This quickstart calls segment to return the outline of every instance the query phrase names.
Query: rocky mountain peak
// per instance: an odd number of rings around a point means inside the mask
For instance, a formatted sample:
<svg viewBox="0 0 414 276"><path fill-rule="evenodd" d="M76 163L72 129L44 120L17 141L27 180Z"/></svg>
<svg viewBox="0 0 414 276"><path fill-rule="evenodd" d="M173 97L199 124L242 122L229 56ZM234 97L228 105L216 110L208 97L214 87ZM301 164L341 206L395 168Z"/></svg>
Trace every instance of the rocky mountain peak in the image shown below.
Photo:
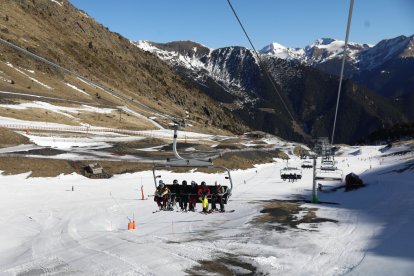
<svg viewBox="0 0 414 276"><path fill-rule="evenodd" d="M140 40L135 42L131 42L143 50L153 52L158 49L163 51L175 53L179 55L187 56L191 58L196 57L194 58L199 58L203 56L207 55L213 50L199 43L187 40L188 41L176 41L165 43L159 43L147 41Z"/></svg>
<svg viewBox="0 0 414 276"><path fill-rule="evenodd" d="M283 51L287 49L288 48L276 42L274 42L266 46L262 49L259 51L262 53L268 53L280 51Z"/></svg>
<svg viewBox="0 0 414 276"><path fill-rule="evenodd" d="M414 57L414 47L413 36L407 37L402 35L391 39L385 39L381 41L373 47L365 50L361 52L359 56L360 64L360 68L366 70L372 70L380 66L386 62L393 59L397 58L406 57Z"/></svg>
<svg viewBox="0 0 414 276"><path fill-rule="evenodd" d="M299 48L289 48L282 45L276 42L272 42L274 43L269 44L259 51L262 54L267 55L274 56L281 59L290 60L303 60L304 56L304 50Z"/></svg>
<svg viewBox="0 0 414 276"><path fill-rule="evenodd" d="M414 57L414 35L409 37L408 38L408 42L404 50L400 55L400 57Z"/></svg>
<svg viewBox="0 0 414 276"><path fill-rule="evenodd" d="M312 45L314 46L323 45L327 45L331 44L331 43L336 41L335 39L329 38L319 38L321 39L317 39Z"/></svg>

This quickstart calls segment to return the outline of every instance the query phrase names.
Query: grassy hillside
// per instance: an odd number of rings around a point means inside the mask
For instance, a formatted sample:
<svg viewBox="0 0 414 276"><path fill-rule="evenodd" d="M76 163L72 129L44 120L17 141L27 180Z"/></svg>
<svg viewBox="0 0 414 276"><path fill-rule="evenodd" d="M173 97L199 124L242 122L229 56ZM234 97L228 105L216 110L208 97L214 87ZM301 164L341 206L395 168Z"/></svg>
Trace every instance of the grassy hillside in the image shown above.
<svg viewBox="0 0 414 276"><path fill-rule="evenodd" d="M88 79L108 87L114 95L85 83L77 78L26 56L7 46L0 45L0 90L54 97L69 101L112 106L123 105L149 116L155 115L152 110L177 117L183 117L188 112L188 118L195 129L211 132L220 132L220 128L239 133L247 129L227 111L217 106L213 100L183 80L164 63L154 56L139 49L119 34L110 31L83 12L77 9L66 0L52 1L47 0L23 1L5 0L0 7L0 37L64 67L77 72ZM76 90L67 85L68 83L75 86L85 93ZM162 116L156 119L165 124L169 121L163 121ZM149 26L137 26L143 28Z"/></svg>

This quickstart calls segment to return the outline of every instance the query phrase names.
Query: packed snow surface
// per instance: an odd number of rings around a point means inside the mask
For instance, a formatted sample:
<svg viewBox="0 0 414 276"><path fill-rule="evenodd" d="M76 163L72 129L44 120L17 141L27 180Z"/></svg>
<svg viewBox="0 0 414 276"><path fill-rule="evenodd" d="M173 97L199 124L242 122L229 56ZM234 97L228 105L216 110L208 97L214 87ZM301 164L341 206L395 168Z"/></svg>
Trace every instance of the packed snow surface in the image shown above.
<svg viewBox="0 0 414 276"><path fill-rule="evenodd" d="M27 178L29 173L17 175L0 176L0 275L15 275L184 275L194 267L203 275L201 261L213 260L224 265L234 274L248 273L253 266L256 274L283 275L411 275L414 270L414 219L412 212L414 207L413 170L414 164L412 152L407 152L408 146L401 145L393 148L375 147L341 147L341 156L336 158L337 166L346 174L352 171L361 175L367 186L347 193L342 190L328 192L341 183L323 181L324 192L319 193L320 204L302 203L304 208L317 208L316 216L335 220L339 222L302 223L296 228L288 228L278 232L275 223L252 223L265 201L276 199L310 198L311 188L311 170L303 170L303 178L297 182L282 182L278 171L285 166L285 161L277 159L271 164L259 165L252 169L232 171L233 194L225 208L236 212L205 215L198 212L187 212L166 211L153 213L157 208L153 200L154 184L152 171L119 175L107 180L92 180L76 174L47 178ZM171 183L173 179L212 183L216 180L229 186L224 174L208 174L196 172L178 174L167 171L156 171L166 183ZM135 218L137 230L127 230L128 220ZM302 160L293 157L289 162L289 166L300 166ZM295 216L297 221L306 213L301 212ZM141 187L143 188L145 200L141 200Z"/></svg>

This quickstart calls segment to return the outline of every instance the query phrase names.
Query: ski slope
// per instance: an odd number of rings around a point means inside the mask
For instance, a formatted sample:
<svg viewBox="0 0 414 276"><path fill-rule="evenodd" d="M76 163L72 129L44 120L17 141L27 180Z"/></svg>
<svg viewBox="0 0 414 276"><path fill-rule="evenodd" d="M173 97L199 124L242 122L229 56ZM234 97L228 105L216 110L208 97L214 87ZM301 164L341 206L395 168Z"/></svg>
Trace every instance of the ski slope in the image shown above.
<svg viewBox="0 0 414 276"><path fill-rule="evenodd" d="M154 183L151 171L120 175L104 180L91 180L75 174L49 178L26 178L28 174L8 176L0 175L0 275L181 275L194 274L194 269L200 274L208 274L203 268L212 260L227 267L233 274L308 275L413 275L414 267L414 218L412 211L414 207L413 153L398 155L398 148L392 148L384 152L379 151L382 147L342 147L342 156L337 158L338 164L345 174L352 171L360 174L368 186L348 193L340 189L335 192L327 192L341 183L323 182L325 192L319 193L319 201L333 204L317 204L303 203L303 208L318 208L316 213L318 217L333 219L339 222L303 223L294 228L278 231L272 228L274 224L257 224L252 220L259 216L264 202L275 199L309 199L311 191L311 170L304 170L303 179L295 183L284 182L280 179L279 171L286 163L276 158L274 163L258 166L254 169L233 171L234 192L226 208L236 212L204 215L198 212L152 212L158 208L153 200ZM217 180L225 184L224 175L211 175L199 173L175 174L166 171L156 172L161 175L164 182L171 183L173 179L212 183ZM127 231L128 219L134 216L137 230ZM300 165L301 159L294 159L289 161L289 166ZM146 200L141 200L141 184L144 190Z"/></svg>

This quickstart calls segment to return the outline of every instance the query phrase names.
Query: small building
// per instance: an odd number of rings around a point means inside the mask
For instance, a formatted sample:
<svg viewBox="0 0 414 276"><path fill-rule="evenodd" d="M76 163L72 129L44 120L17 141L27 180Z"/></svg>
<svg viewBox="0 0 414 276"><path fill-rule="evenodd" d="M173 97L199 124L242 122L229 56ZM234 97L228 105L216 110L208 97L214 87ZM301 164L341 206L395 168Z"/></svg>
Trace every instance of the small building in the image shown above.
<svg viewBox="0 0 414 276"><path fill-rule="evenodd" d="M96 175L97 174L102 174L103 172L103 167L97 163L91 163L93 164L88 164L85 168L85 170L89 173Z"/></svg>

